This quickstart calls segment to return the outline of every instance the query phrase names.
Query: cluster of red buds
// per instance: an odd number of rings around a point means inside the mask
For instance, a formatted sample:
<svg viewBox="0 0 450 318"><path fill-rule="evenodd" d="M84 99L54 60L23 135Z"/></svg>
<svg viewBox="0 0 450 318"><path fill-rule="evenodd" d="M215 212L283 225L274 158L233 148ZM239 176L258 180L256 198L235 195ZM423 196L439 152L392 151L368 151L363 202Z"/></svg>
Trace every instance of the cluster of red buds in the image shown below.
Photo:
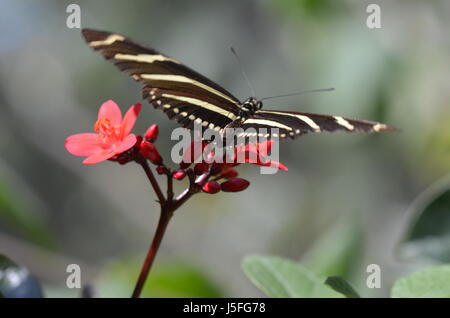
<svg viewBox="0 0 450 318"><path fill-rule="evenodd" d="M255 164L261 166L271 166L283 170L288 170L283 164L264 159L271 152L272 144L272 140L267 140L261 143L236 146L234 150L234 159L229 159L223 158L222 162L217 162L213 160L197 160L201 156L205 157L203 154L208 143L204 141L192 141L190 145L183 154L183 158L177 170L172 171L164 164L163 159L155 145L158 135L158 126L155 124L148 128L144 136L136 136L136 142L135 146L127 151L112 158L110 160L116 161L122 164L132 161L137 161L139 157L143 157L155 165L157 173L161 175L167 175L176 180L183 180L187 176L192 176L196 185L200 187L203 192L213 194L220 192L238 192L246 189L250 183L248 180L238 177L238 172L235 168L239 165L238 158L243 158L245 163ZM201 148L200 153L194 156L196 146ZM214 153L212 152L206 157L213 158Z"/></svg>

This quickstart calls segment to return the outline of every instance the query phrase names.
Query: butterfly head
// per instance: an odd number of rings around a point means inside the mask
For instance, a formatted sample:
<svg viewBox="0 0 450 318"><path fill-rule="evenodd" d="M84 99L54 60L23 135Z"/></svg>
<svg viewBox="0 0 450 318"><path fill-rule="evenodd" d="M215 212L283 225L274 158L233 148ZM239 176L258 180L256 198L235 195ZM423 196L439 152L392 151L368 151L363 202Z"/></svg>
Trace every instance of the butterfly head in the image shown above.
<svg viewBox="0 0 450 318"><path fill-rule="evenodd" d="M258 100L254 97L250 97L244 101L241 106L241 108L244 112L248 112L252 113L262 108L262 102Z"/></svg>

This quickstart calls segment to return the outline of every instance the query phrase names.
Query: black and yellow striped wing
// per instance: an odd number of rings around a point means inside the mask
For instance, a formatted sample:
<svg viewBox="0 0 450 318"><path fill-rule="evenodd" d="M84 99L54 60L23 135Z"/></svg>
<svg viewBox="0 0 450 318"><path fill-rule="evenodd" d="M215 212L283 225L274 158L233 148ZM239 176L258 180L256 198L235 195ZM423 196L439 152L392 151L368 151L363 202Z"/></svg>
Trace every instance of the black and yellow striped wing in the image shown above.
<svg viewBox="0 0 450 318"><path fill-rule="evenodd" d="M330 132L338 131L353 132L371 132L394 131L395 129L384 124L377 122L346 118L346 117L287 111L267 110L258 110L251 116L242 119L240 123L232 123L229 127L240 127L244 129L253 128L260 133L261 128L266 128L269 135L264 135L264 137L289 138L294 138L310 132L321 132L325 131ZM278 128L278 133L270 135L270 128ZM251 130L248 134L252 134Z"/></svg>
<svg viewBox="0 0 450 318"><path fill-rule="evenodd" d="M156 108L163 110L170 119L174 119L186 128L192 128L195 121L207 128L215 129L219 131L238 117L240 101L223 88L195 71L182 64L176 60L135 42L119 34L83 28L82 33L89 46L103 55L107 60L111 62L134 79L145 84L142 92L143 98L147 100Z"/></svg>

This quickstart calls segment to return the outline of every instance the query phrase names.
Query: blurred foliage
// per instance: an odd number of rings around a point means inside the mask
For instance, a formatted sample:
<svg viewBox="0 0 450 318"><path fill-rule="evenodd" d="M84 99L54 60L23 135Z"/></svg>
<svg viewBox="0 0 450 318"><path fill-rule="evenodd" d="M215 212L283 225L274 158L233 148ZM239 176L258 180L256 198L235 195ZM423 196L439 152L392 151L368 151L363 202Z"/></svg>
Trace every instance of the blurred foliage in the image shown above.
<svg viewBox="0 0 450 318"><path fill-rule="evenodd" d="M335 275L350 279L352 274L360 264L362 255L363 239L360 227L356 225L355 221L348 219L335 224L329 229L323 232L321 236L314 242L304 254L302 258L302 263L307 267L312 269L316 272L326 276Z"/></svg>
<svg viewBox="0 0 450 318"><path fill-rule="evenodd" d="M336 291L344 295L348 298L360 298L360 296L350 284L340 276L331 276L326 279L325 284L329 286Z"/></svg>
<svg viewBox="0 0 450 318"><path fill-rule="evenodd" d="M428 136L426 144L424 145L423 160L427 162L428 160L430 163L430 172L439 176L441 171L450 171L450 113L446 114L443 114L437 121L435 126L430 128L428 132L426 132Z"/></svg>
<svg viewBox="0 0 450 318"><path fill-rule="evenodd" d="M50 231L47 225L44 221L27 203L26 193L24 192L19 196L16 191L11 190L4 181L0 179L0 222L2 225L26 239L32 242L49 248L54 246L53 239Z"/></svg>
<svg viewBox="0 0 450 318"><path fill-rule="evenodd" d="M298 17L300 15L312 19L318 19L331 16L335 17L341 12L348 8L346 3L337 3L336 1L328 0L282 0L274 2L278 7L286 13L294 17Z"/></svg>
<svg viewBox="0 0 450 318"><path fill-rule="evenodd" d="M450 265L443 265L424 269L402 278L395 282L391 293L391 297L396 298L450 298Z"/></svg>
<svg viewBox="0 0 450 318"><path fill-rule="evenodd" d="M30 273L28 269L23 266L18 265L5 256L0 254L0 295L6 298L40 298L44 297L42 289L39 283Z"/></svg>
<svg viewBox="0 0 450 318"><path fill-rule="evenodd" d="M400 255L406 258L421 257L445 263L450 262L450 178L445 179L433 185L420 196L413 206L412 212L415 218L409 228L408 232L400 246Z"/></svg>
<svg viewBox="0 0 450 318"><path fill-rule="evenodd" d="M152 269L148 279L142 292L141 297L167 297L180 298L185 297L200 298L223 297L223 295L219 288L212 282L202 270L192 265L181 262L159 263L158 261ZM128 260L124 262L116 261L107 266L102 272L95 287L100 297L130 297L139 273L139 270L142 265L135 261Z"/></svg>
<svg viewBox="0 0 450 318"><path fill-rule="evenodd" d="M242 263L243 270L252 283L270 297L280 298L319 298L323 297L330 298L345 296L349 298L359 298L360 296L348 282L339 276L331 276L325 279L309 270L302 265L283 258L272 256L247 256ZM450 298L450 265L444 265L442 266L432 267L420 270L410 275L397 280L394 284L391 291L391 297L396 298Z"/></svg>
<svg viewBox="0 0 450 318"><path fill-rule="evenodd" d="M325 284L325 278L315 274L299 264L286 259L272 256L248 256L242 261L242 266L245 273L255 286L262 290L266 294L271 297L284 298L329 298L342 297L342 294L338 293Z"/></svg>

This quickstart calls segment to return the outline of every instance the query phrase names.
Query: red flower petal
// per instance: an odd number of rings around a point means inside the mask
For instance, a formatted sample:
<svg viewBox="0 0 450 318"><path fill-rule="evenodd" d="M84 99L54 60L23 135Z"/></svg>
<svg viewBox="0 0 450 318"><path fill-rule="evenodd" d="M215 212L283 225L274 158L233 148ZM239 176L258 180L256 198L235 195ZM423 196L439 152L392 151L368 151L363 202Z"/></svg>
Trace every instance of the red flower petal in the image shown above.
<svg viewBox="0 0 450 318"><path fill-rule="evenodd" d="M141 109L142 105L140 104L135 104L127 111L125 115L121 124L122 124L122 131L121 129L122 135L121 133L122 138L123 138L129 134L134 126Z"/></svg>
<svg viewBox="0 0 450 318"><path fill-rule="evenodd" d="M80 133L82 134L77 134L67 137L65 143L65 147L68 152L74 155L79 156L89 156L101 150L101 144L99 141L98 134L94 133Z"/></svg>
<svg viewBox="0 0 450 318"><path fill-rule="evenodd" d="M260 143L254 143L245 145L241 150L246 151L252 151L260 153L265 156L270 153L272 148L273 142L273 140L269 139L267 141L267 139Z"/></svg>
<svg viewBox="0 0 450 318"><path fill-rule="evenodd" d="M241 178L232 178L227 181L221 184L221 187L222 191L227 192L237 192L245 190L249 185L249 181Z"/></svg>
<svg viewBox="0 0 450 318"><path fill-rule="evenodd" d="M265 142L259 143L257 145L257 152L264 156L266 156L271 153L273 142L272 138L268 140L263 141Z"/></svg>
<svg viewBox="0 0 450 318"><path fill-rule="evenodd" d="M117 147L113 149L113 150L115 154L120 154L128 150L133 147L136 143L137 139L135 135L133 134L129 134L131 135L126 136L124 140L123 140L118 144L114 145Z"/></svg>
<svg viewBox="0 0 450 318"><path fill-rule="evenodd" d="M83 164L90 165L98 163L106 160L109 159L115 155L115 154L113 151L109 150L104 150L93 154L85 159L83 162Z"/></svg>
<svg viewBox="0 0 450 318"><path fill-rule="evenodd" d="M120 125L122 121L122 114L120 109L118 105L113 101L109 100L102 104L102 105L99 110L98 115L98 120L105 118L109 120L109 122L113 125Z"/></svg>
<svg viewBox="0 0 450 318"><path fill-rule="evenodd" d="M147 129L147 130L144 136L147 141L153 142L157 139L159 130L158 125L154 124Z"/></svg>
<svg viewBox="0 0 450 318"><path fill-rule="evenodd" d="M260 164L263 166L265 166L279 169L280 170L288 171L288 167L281 163L274 161L268 161L264 164Z"/></svg>
<svg viewBox="0 0 450 318"><path fill-rule="evenodd" d="M277 168L275 169L283 170L287 171L289 169L285 165L276 161L268 160L267 161L264 157L263 160L258 159L258 161L256 162L249 162L249 163L261 166L268 167Z"/></svg>
<svg viewBox="0 0 450 318"><path fill-rule="evenodd" d="M202 188L203 192L210 193L210 194L214 194L220 191L221 190L221 186L215 181L209 181L205 183Z"/></svg>
<svg viewBox="0 0 450 318"><path fill-rule="evenodd" d="M250 150L246 151L242 154L237 154L237 159L236 157L237 162L243 162L241 161L243 157L243 159L245 163L255 164L259 164L261 162L265 162L265 160L264 156L256 151L255 151Z"/></svg>

